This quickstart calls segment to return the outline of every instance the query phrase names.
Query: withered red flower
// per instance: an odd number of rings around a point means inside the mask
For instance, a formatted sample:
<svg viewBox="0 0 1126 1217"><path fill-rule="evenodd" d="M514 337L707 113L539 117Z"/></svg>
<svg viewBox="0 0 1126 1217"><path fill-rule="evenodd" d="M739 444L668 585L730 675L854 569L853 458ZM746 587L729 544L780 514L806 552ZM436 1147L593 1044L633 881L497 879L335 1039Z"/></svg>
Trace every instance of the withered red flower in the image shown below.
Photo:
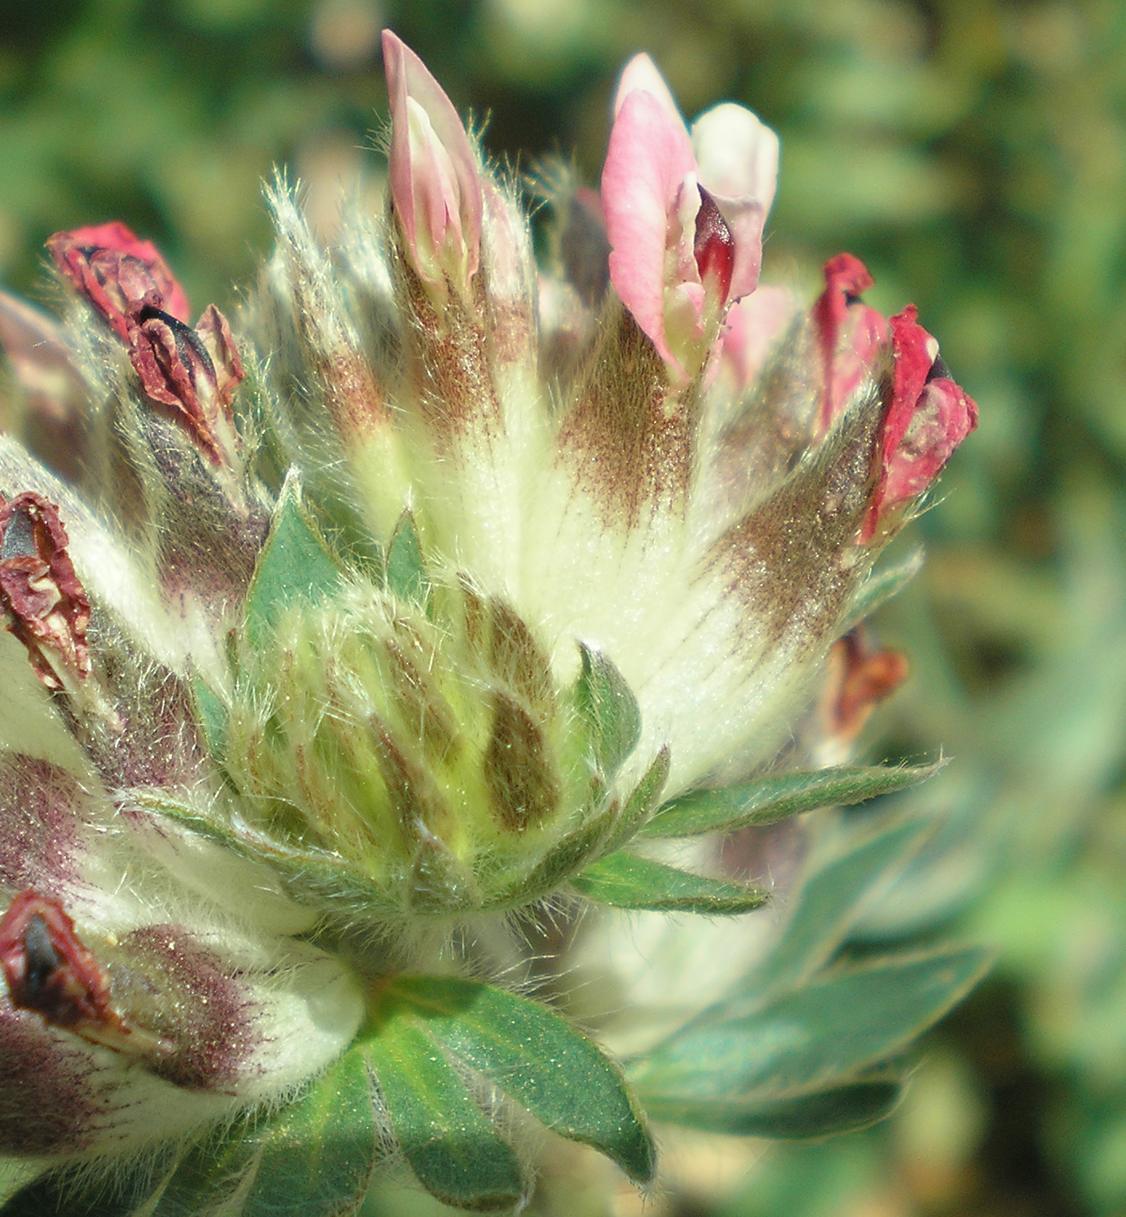
<svg viewBox="0 0 1126 1217"><path fill-rule="evenodd" d="M129 329L130 359L141 380L144 391L150 399L170 407L214 463L221 463L222 451L216 431L220 416L227 415L234 392L245 373L225 316L211 304L194 329L161 309L145 307Z"/></svg>
<svg viewBox="0 0 1126 1217"><path fill-rule="evenodd" d="M881 314L861 301L862 293L873 286L874 278L861 260L848 253L840 253L824 263L825 288L811 310L821 356L823 383L818 432L824 434L868 373L881 345L887 338L887 321Z"/></svg>
<svg viewBox="0 0 1126 1217"><path fill-rule="evenodd" d="M881 518L899 504L917 497L934 481L961 442L977 427L978 413L975 401L951 378L938 355L938 342L917 322L917 309L912 304L890 319L894 365L891 403L884 421L881 447L882 469L865 530L865 538L872 536Z"/></svg>
<svg viewBox="0 0 1126 1217"><path fill-rule="evenodd" d="M67 1028L102 1041L105 1032L124 1034L123 1024L112 1008L108 979L89 950L79 939L73 922L58 900L29 889L17 894L0 920L0 964L13 1006L40 1014L48 1024Z"/></svg>
<svg viewBox="0 0 1126 1217"><path fill-rule="evenodd" d="M218 420L228 411L235 389L245 373L226 318L213 304L207 307L194 328L188 324L189 301L154 244L140 239L125 224L114 222L55 234L46 242L61 272L88 299L128 347L130 359L150 400L169 406L213 463L222 463L222 448L217 435Z"/></svg>
<svg viewBox="0 0 1126 1217"><path fill-rule="evenodd" d="M847 747L856 739L876 707L898 689L908 675L908 660L901 651L873 646L864 630L857 627L836 641L829 653L826 678L820 701L820 720L825 737L836 745Z"/></svg>
<svg viewBox="0 0 1126 1217"><path fill-rule="evenodd" d="M123 341L128 341L130 323L143 307L158 308L183 322L189 317L189 305L185 293L154 244L139 238L123 222L111 222L53 234L46 243L60 271L93 306Z"/></svg>
<svg viewBox="0 0 1126 1217"><path fill-rule="evenodd" d="M82 678L89 674L90 666L86 637L91 605L77 576L67 550L67 534L56 507L40 494L28 491L6 502L0 500L0 605L8 616L7 628L25 645L37 676L49 688L62 688L60 668Z"/></svg>

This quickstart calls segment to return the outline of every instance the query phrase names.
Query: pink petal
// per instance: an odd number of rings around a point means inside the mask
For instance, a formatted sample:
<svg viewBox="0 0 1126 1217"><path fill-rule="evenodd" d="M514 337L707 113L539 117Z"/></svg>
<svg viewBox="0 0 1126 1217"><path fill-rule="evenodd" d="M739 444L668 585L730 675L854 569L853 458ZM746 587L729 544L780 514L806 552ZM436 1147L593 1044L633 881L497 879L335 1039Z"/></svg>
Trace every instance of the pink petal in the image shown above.
<svg viewBox="0 0 1126 1217"><path fill-rule="evenodd" d="M611 251L609 261L611 282L626 307L665 361L676 362L667 344L665 330L666 249L669 243L670 213L676 205L686 178L695 172L695 162L688 134L678 116L670 115L666 102L647 90L632 90L623 98L612 129L600 186Z"/></svg>
<svg viewBox="0 0 1126 1217"><path fill-rule="evenodd" d="M389 170L392 198L408 247L418 256L419 223L425 224L427 243L436 252L446 244L448 237L464 245L470 276L478 267L482 206L480 180L473 151L455 107L416 54L390 30L383 30L383 51L392 122Z"/></svg>
<svg viewBox="0 0 1126 1217"><path fill-rule="evenodd" d="M740 393L752 383L764 364L771 348L794 319L798 306L792 292L785 288L773 285L760 285L753 293L736 302L728 312L719 357L734 376L736 394Z"/></svg>
<svg viewBox="0 0 1126 1217"><path fill-rule="evenodd" d="M818 338L822 360L823 390L819 427L821 433L827 431L872 366L881 345L886 339L887 323L881 314L863 304L859 295L873 285L873 279L863 262L851 254L842 253L828 260L823 269L826 287L812 309L812 319Z"/></svg>

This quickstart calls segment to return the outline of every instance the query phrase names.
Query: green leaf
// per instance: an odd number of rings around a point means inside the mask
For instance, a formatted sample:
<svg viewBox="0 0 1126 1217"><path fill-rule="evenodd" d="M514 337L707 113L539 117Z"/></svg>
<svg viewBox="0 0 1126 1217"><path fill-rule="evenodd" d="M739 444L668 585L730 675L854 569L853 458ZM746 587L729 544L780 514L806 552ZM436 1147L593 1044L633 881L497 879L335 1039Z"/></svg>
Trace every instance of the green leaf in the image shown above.
<svg viewBox="0 0 1126 1217"><path fill-rule="evenodd" d="M819 807L854 804L882 795L902 790L934 775L944 762L929 765L909 766L836 767L771 775L748 783L721 788L692 791L665 804L641 830L643 836L660 838L691 836L719 830L726 832L751 825L769 824Z"/></svg>
<svg viewBox="0 0 1126 1217"><path fill-rule="evenodd" d="M848 1083L834 1088L773 1098L762 1097L739 1100L696 1099L652 1094L646 1096L647 1111L655 1119L711 1132L785 1140L820 1137L860 1129L885 1118L895 1106L903 1092L900 1079L888 1078Z"/></svg>
<svg viewBox="0 0 1126 1217"><path fill-rule="evenodd" d="M603 850L614 825L614 815L611 807L558 840L531 870L500 890L488 906L501 908L527 904L530 900L553 891L574 874L590 857Z"/></svg>
<svg viewBox="0 0 1126 1217"><path fill-rule="evenodd" d="M375 1033L362 1046L376 1077L382 1099L397 1140L417 1179L430 1193L446 1203L471 1210L512 1209L529 1188L513 1149L501 1138L435 1040L426 1025L400 1009L381 1020Z"/></svg>
<svg viewBox="0 0 1126 1217"><path fill-rule="evenodd" d="M386 577L388 588L400 598L425 605L428 595L430 583L425 567L421 544L413 518L409 511L405 511L400 518L393 533L386 555Z"/></svg>
<svg viewBox="0 0 1126 1217"><path fill-rule="evenodd" d="M370 1074L366 1058L360 1048L352 1048L299 1099L279 1112L262 1132L255 1132L256 1172L243 1203L242 1217L273 1217L290 1212L305 1217L339 1217L356 1212L364 1199L380 1153L378 1144Z"/></svg>
<svg viewBox="0 0 1126 1217"><path fill-rule="evenodd" d="M769 894L762 888L692 874L656 861L619 851L606 856L573 877L571 884L582 895L596 902L618 908L663 911L681 911L715 915L744 913L762 907Z"/></svg>
<svg viewBox="0 0 1126 1217"><path fill-rule="evenodd" d="M607 777L613 776L638 743L641 731L641 715L636 699L616 666L600 652L580 643L581 671L577 687L577 703L590 728L594 759L600 771Z"/></svg>
<svg viewBox="0 0 1126 1217"><path fill-rule="evenodd" d="M667 746L661 748L648 769L630 795L620 813L614 830L608 842L608 848L615 849L633 839L652 815L668 778L671 761L670 751Z"/></svg>
<svg viewBox="0 0 1126 1217"><path fill-rule="evenodd" d="M227 707L220 697L198 676L193 678L191 684L196 713L196 718L208 750L212 757L221 762L224 755L228 718Z"/></svg>
<svg viewBox="0 0 1126 1217"><path fill-rule="evenodd" d="M557 1134L597 1149L619 1164L632 1179L647 1183L655 1173L655 1149L641 1113L622 1074L596 1046L559 1015L536 1002L478 982L448 977L410 976L397 978L383 993L386 1017L404 1010L425 1023L428 1033Z"/></svg>
<svg viewBox="0 0 1126 1217"><path fill-rule="evenodd" d="M762 1004L774 991L799 984L827 962L840 947L874 895L878 894L886 877L899 870L913 857L933 827L925 820L906 820L852 841L815 861L792 902L792 911L770 951L738 981L718 1009L727 1016L748 1005Z"/></svg>
<svg viewBox="0 0 1126 1217"><path fill-rule="evenodd" d="M645 1103L655 1105L675 1100L740 1102L754 1096L790 1096L794 1091L830 1089L894 1055L959 1001L983 974L988 958L979 949L951 949L918 956L892 958L826 974L795 990L790 990L746 1014L698 1021L674 1034L636 1067L634 1078Z"/></svg>
<svg viewBox="0 0 1126 1217"><path fill-rule="evenodd" d="M845 634L859 624L880 606L895 596L916 576L923 566L925 554L922 547L917 547L902 561L872 574L859 589L848 607L840 632Z"/></svg>
<svg viewBox="0 0 1126 1217"><path fill-rule="evenodd" d="M341 571L324 539L302 506L299 477L292 471L284 483L271 524L270 531L258 560L248 595L246 607L246 630L252 646L261 643L285 609L297 598L315 602L332 591L340 581Z"/></svg>
<svg viewBox="0 0 1126 1217"><path fill-rule="evenodd" d="M158 1178L151 1194L131 1217L245 1217L241 1202L256 1168L254 1149L246 1136L246 1124L240 1121L224 1137L206 1138L187 1149L171 1171Z"/></svg>

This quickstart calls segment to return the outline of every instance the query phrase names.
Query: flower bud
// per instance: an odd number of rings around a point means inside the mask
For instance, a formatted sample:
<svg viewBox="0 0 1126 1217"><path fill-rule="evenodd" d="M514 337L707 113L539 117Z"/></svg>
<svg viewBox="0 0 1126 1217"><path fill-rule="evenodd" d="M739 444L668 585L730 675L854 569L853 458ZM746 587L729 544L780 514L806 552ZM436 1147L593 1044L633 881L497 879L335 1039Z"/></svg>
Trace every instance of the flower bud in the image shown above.
<svg viewBox="0 0 1126 1217"><path fill-rule="evenodd" d="M464 296L478 268L482 213L481 183L473 150L452 103L415 53L389 30L383 32L383 50L392 122L389 166L391 198L409 265L439 302L444 300L449 284Z"/></svg>
<svg viewBox="0 0 1126 1217"><path fill-rule="evenodd" d="M195 329L157 308L144 306L129 329L130 358L148 398L171 407L178 419L213 463L222 464L225 450L234 441L230 425L230 402L245 372L225 318L213 304L204 313Z"/></svg>

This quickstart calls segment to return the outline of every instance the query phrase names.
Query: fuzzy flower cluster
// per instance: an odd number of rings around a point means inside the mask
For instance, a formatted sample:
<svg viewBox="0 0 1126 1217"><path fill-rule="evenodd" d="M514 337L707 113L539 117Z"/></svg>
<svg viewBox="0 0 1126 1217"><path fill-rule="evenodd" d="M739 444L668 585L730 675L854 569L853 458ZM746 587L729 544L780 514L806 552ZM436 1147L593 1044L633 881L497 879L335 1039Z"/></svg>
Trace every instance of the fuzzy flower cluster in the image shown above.
<svg viewBox="0 0 1126 1217"><path fill-rule="evenodd" d="M374 981L397 970L449 966L453 929L508 915L562 891L580 870L629 841L662 802L709 783L734 781L772 764L821 696L830 731L845 737L902 674L901 664L845 635L872 565L976 422L975 404L950 377L912 306L888 319L863 301L871 276L847 253L827 262L823 292L810 303L759 282L763 232L777 180L777 137L742 106L719 104L688 126L650 59L634 58L621 77L600 191L559 187L551 266L538 268L514 185L488 169L445 94L413 52L389 32L383 39L392 119L386 213L349 215L336 248L319 248L284 182L270 190L278 243L243 314L231 324L213 304L196 317L161 252L116 221L54 235L47 244L70 302L62 324L9 297L0 298L0 333L21 386L25 443L0 438L0 1030L0 1151L46 1164L132 1153L291 1094L341 1054L362 1026Z"/></svg>

